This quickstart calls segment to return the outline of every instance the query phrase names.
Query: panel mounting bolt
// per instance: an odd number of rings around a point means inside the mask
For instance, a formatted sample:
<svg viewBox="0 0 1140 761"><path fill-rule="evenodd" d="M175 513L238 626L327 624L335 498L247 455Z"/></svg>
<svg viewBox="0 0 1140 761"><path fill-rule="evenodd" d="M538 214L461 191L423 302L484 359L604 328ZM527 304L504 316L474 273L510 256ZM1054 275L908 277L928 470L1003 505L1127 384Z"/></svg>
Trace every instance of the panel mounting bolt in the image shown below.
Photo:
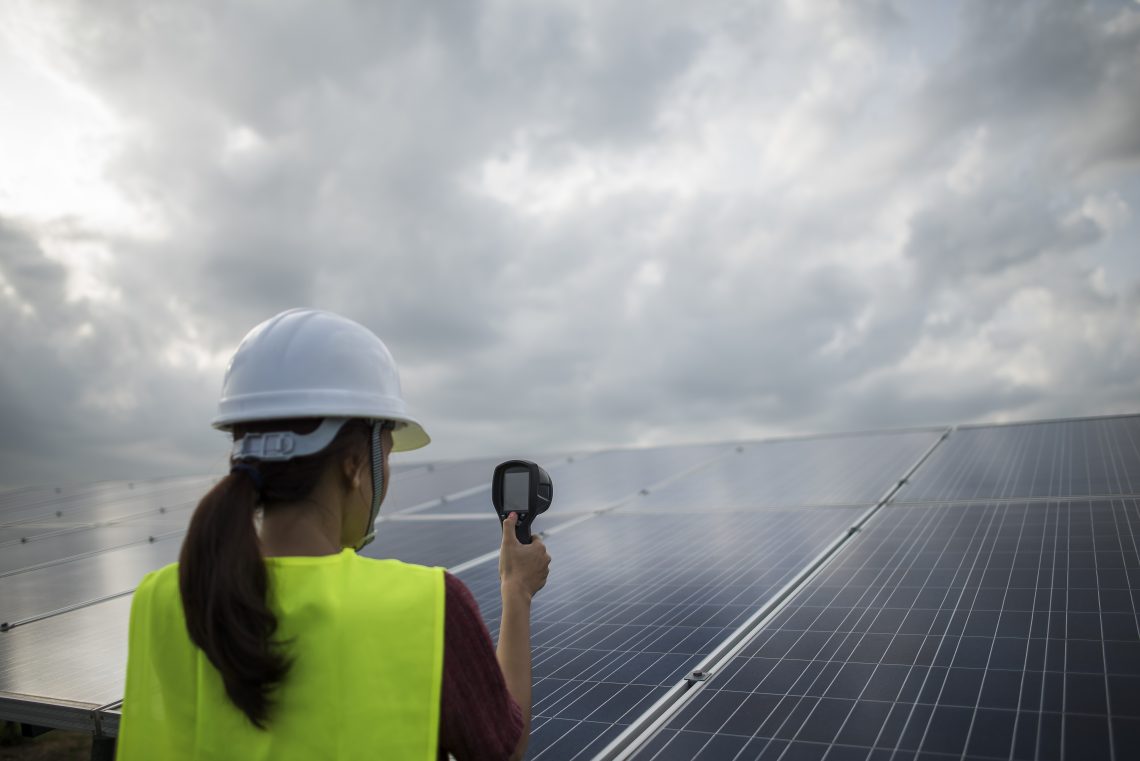
<svg viewBox="0 0 1140 761"><path fill-rule="evenodd" d="M702 670L695 670L690 673L688 679L691 681L706 681L709 676L709 672Z"/></svg>

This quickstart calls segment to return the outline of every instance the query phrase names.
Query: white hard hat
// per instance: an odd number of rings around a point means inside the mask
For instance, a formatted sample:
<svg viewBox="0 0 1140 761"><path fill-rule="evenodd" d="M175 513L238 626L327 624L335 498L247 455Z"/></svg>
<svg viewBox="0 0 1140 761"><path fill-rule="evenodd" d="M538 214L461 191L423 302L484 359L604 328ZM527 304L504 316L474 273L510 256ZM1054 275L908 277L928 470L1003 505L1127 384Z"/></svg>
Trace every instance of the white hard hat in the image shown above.
<svg viewBox="0 0 1140 761"><path fill-rule="evenodd" d="M426 446L431 440L418 421L410 414L401 394L397 367L388 349L377 336L359 323L329 312L312 309L292 309L272 317L251 330L239 345L226 370L217 416L211 421L214 427L228 431L236 423L293 418L359 418L394 421L393 451L407 451Z"/></svg>

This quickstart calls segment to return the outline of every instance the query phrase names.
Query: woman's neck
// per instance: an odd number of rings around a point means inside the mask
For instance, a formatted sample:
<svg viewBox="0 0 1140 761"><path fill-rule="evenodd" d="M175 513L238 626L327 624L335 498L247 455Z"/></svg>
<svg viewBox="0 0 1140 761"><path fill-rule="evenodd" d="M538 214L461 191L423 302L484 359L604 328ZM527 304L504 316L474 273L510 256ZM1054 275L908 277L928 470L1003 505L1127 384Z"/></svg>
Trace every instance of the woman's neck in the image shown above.
<svg viewBox="0 0 1140 761"><path fill-rule="evenodd" d="M260 535L263 553L266 557L289 556L319 556L339 553L342 549L340 511L316 499L302 502L275 504L263 514Z"/></svg>

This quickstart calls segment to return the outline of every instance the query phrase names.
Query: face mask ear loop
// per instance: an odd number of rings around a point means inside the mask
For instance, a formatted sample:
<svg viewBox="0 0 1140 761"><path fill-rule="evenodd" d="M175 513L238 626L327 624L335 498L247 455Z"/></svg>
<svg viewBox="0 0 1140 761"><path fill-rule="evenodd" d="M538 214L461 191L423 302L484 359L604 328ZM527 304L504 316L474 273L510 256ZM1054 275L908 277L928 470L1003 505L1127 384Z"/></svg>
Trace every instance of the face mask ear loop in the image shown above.
<svg viewBox="0 0 1140 761"><path fill-rule="evenodd" d="M369 521L367 525L367 532L355 549L359 551L374 540L376 533L376 523L382 499L383 485L383 444L381 433L383 425L382 421L374 421L371 426L370 447L373 493Z"/></svg>

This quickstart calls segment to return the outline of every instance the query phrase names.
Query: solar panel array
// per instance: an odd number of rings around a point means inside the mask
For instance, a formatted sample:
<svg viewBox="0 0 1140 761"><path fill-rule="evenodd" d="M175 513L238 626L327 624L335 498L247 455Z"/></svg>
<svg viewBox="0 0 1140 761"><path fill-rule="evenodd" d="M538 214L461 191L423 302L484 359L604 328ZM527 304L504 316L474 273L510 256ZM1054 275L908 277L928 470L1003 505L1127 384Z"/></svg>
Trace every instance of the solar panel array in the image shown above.
<svg viewBox="0 0 1140 761"><path fill-rule="evenodd" d="M899 501L952 500L1123 495L1140 493L1140 427L1135 416L961 429L950 438L930 466L900 492Z"/></svg>
<svg viewBox="0 0 1140 761"><path fill-rule="evenodd" d="M592 748L599 748L679 679L803 566L846 529L855 517L852 508L823 508L816 514L775 511L744 515L730 522L699 515L636 515L613 513L548 537L555 578L534 601L532 611L534 695L531 757L538 758L570 758ZM500 610L498 571L491 563L460 574L475 595L494 634Z"/></svg>
<svg viewBox="0 0 1140 761"><path fill-rule="evenodd" d="M1140 479L1140 419L1129 417L957 431L824 567L754 630L754 634L635 744L631 755L639 759L950 759L1128 759L1140 757L1140 502L1128 492Z"/></svg>
<svg viewBox="0 0 1140 761"><path fill-rule="evenodd" d="M551 583L535 600L532 610L534 717L529 757L543 759L589 758L704 659L818 555L845 535L848 528L938 439L938 432L925 431L819 440L785 440L725 448L706 461L618 503L614 510L550 536L547 542L555 562ZM497 568L484 565L459 574L473 592L493 633L497 625L500 601ZM779 507L790 493L826 502L825 495L848 495L833 505L804 509ZM635 471L647 466L633 462L658 457L655 451L623 453L620 464ZM574 505L585 485L570 486L569 505ZM725 473L735 473L733 489L724 488ZM556 501L561 511L563 495L556 477ZM680 501L692 506L683 513L676 508Z"/></svg>
<svg viewBox="0 0 1140 761"><path fill-rule="evenodd" d="M533 606L534 718L529 759L613 758L1140 758L1140 550L1140 416L1019 425L909 431L551 456L541 461L555 480L555 506L538 521L554 559L551 579ZM0 617L11 629L0 634L0 718L114 735L117 727L131 590L144 573L174 560L192 508L213 479L195 478L0 492ZM490 510L488 480L496 459L395 467L377 541L366 554L448 567L471 587L493 634L499 621L498 523Z"/></svg>

